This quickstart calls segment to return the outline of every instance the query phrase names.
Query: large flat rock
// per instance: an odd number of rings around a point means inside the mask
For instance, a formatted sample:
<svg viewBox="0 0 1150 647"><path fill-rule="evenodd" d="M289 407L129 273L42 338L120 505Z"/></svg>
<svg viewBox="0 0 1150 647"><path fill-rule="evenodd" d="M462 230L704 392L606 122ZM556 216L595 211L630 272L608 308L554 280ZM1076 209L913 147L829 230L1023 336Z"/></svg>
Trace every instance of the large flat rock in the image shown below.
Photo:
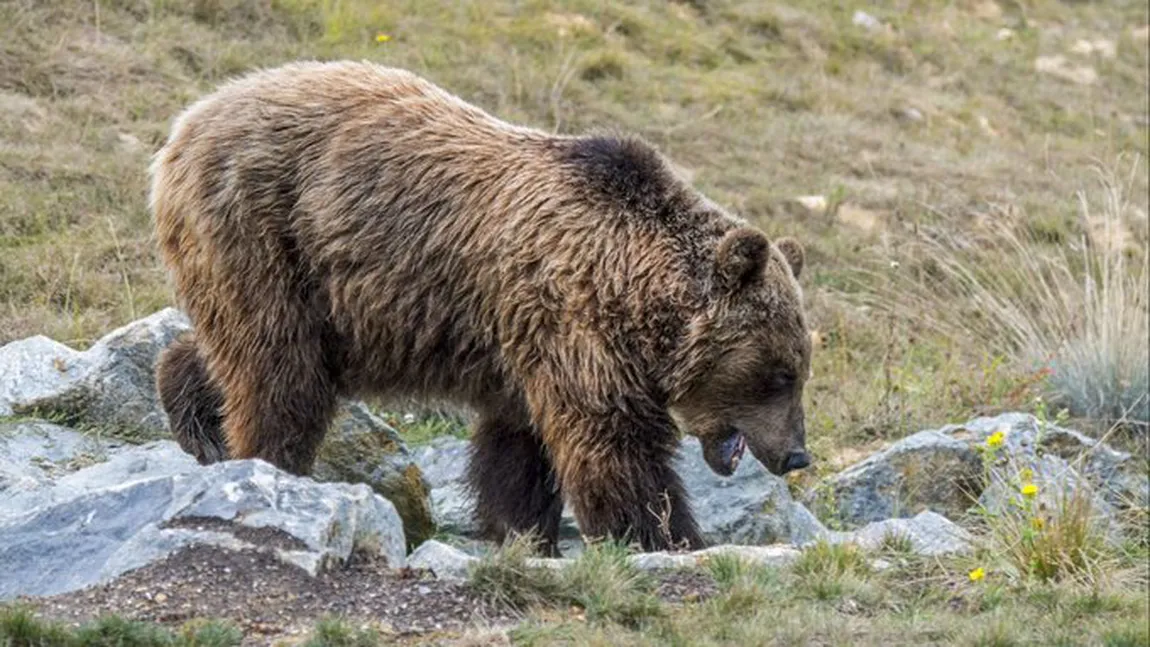
<svg viewBox="0 0 1150 647"><path fill-rule="evenodd" d="M347 559L355 551L382 556L398 567L406 562L402 522L393 505L364 485L321 483L287 474L259 460L230 461L203 467L172 442L162 441L118 452L108 460L65 475L46 486L17 492L0 503L0 591L0 600L22 595L49 595L77 589L106 581L192 544L209 544L233 549L248 548L267 551L312 573Z"/></svg>

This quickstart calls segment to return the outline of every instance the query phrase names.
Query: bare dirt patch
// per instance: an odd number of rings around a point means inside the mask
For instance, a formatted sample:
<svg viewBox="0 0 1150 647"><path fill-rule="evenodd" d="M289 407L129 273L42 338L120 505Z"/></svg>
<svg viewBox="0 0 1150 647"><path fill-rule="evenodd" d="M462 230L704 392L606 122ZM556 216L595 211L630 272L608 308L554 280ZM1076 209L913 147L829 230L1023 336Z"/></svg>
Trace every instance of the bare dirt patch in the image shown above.
<svg viewBox="0 0 1150 647"><path fill-rule="evenodd" d="M236 552L209 546L192 546L163 560L128 573L106 584L58 596L22 599L46 619L80 624L111 613L126 619L177 626L198 618L231 621L243 631L246 645L291 644L306 637L323 617L339 617L351 623L372 626L388 642L414 643L452 641L485 631L499 633L521 622L522 614L483 599L462 582L437 580L429 572L411 569L390 570L382 561L357 557L345 567L312 577L297 567L282 563L264 552L248 551ZM717 594L718 589L709 574L690 571L657 571L655 594L664 602L675 604L699 602Z"/></svg>
<svg viewBox="0 0 1150 647"><path fill-rule="evenodd" d="M414 638L435 633L460 631L474 626L509 625L518 619L511 611L490 605L471 593L463 583L438 581L428 574L411 570L393 571L379 561L359 559L338 570L333 570L313 578L300 569L280 562L273 557L252 551L236 552L205 546L194 546L158 562L129 573L105 585L47 598L26 600L47 618L79 623L112 613L128 619L175 625L199 618L223 619L235 623L245 634L247 644L268 644L278 637L304 636L324 616L341 616L353 622L371 623L390 638Z"/></svg>

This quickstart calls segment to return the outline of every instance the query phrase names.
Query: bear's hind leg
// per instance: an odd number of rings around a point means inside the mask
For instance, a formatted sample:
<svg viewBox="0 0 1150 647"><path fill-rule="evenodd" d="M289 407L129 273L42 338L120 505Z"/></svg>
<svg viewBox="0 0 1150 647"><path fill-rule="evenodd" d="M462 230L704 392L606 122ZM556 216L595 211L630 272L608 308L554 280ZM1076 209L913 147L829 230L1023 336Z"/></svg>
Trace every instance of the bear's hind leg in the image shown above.
<svg viewBox="0 0 1150 647"><path fill-rule="evenodd" d="M228 452L222 429L221 412L224 397L211 381L204 359L197 349L194 335L186 332L162 352L156 366L156 380L157 392L163 408L169 419L172 435L184 451L193 455L202 465L228 459Z"/></svg>
<svg viewBox="0 0 1150 647"><path fill-rule="evenodd" d="M468 478L477 503L476 512L484 536L500 542L512 534L535 533L540 543L540 551L549 556L559 556L558 535L563 503L550 459L536 431L525 416L517 412L508 414L509 408L496 412L484 412L474 430Z"/></svg>

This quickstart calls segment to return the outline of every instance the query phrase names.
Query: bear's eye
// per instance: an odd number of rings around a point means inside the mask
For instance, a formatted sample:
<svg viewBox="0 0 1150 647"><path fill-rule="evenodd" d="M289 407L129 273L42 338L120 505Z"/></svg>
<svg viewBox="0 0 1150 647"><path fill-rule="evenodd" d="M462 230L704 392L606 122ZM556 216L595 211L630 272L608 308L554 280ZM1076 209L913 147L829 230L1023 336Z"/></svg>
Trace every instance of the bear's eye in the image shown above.
<svg viewBox="0 0 1150 647"><path fill-rule="evenodd" d="M770 375L762 384L764 395L771 397L781 396L789 394L793 389L796 379L794 374L787 372L778 372Z"/></svg>

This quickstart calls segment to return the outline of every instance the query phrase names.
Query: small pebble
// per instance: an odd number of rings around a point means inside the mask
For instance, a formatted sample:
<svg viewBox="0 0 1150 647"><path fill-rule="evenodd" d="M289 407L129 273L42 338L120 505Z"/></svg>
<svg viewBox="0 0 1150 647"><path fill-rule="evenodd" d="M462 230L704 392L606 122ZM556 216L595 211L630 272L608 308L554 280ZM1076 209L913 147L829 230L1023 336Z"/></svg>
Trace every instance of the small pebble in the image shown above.
<svg viewBox="0 0 1150 647"><path fill-rule="evenodd" d="M852 17L852 23L857 26L862 27L868 30L874 30L879 28L883 25L877 18L862 10L857 10Z"/></svg>
<svg viewBox="0 0 1150 647"><path fill-rule="evenodd" d="M922 112L916 108L912 107L902 107L895 111L896 116L907 121L914 122L921 122L925 118Z"/></svg>

